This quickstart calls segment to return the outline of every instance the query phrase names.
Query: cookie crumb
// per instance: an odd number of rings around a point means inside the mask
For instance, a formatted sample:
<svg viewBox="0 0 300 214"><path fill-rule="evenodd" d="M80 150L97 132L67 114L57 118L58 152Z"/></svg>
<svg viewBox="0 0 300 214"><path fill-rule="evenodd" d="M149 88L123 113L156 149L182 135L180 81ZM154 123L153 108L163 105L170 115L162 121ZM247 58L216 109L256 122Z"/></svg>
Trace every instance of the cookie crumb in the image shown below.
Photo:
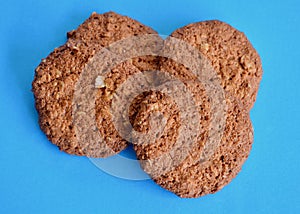
<svg viewBox="0 0 300 214"><path fill-rule="evenodd" d="M102 76L97 76L96 80L95 81L95 88L102 88L106 87L104 81L104 77Z"/></svg>
<svg viewBox="0 0 300 214"><path fill-rule="evenodd" d="M209 44L205 43L203 45L204 50L207 51L209 50Z"/></svg>

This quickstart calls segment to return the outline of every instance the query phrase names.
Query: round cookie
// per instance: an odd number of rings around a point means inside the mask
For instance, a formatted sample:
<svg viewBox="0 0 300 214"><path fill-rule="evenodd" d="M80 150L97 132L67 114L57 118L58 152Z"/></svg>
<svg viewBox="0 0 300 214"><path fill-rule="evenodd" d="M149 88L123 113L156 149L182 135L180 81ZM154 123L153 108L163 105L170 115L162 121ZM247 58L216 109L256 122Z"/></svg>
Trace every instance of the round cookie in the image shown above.
<svg viewBox="0 0 300 214"><path fill-rule="evenodd" d="M253 138L253 132L248 112L242 109L243 105L239 105L238 101L231 97L231 100L227 100L228 106L226 125L224 131L221 141L214 154L210 159L203 162L200 161L200 154L203 150L203 146L207 138L207 133L208 129L206 128L205 132L194 147L190 151L186 158L178 165L168 172L152 178L157 184L181 197L191 198L198 197L218 191L232 180L241 169L244 162L247 158L251 149ZM168 121L164 131L164 136L171 136L173 141L179 132L177 128L174 132L174 127L169 128L172 123L172 119L177 113L172 105L166 103L166 99L159 97L153 98L146 97L146 99L151 101L144 101L150 104L148 107L142 106L135 119L135 129L146 132L149 128L147 120L153 111L151 107L154 105L157 106L157 111L161 111ZM157 154L162 155L155 148L156 146L163 145L162 148L167 148L165 144L168 143L168 138L160 137L154 144L144 147L135 145L135 148L143 167L143 160L154 158ZM152 166L148 167L145 172L150 171ZM160 163L163 168L165 163ZM158 101L153 103L154 100Z"/></svg>
<svg viewBox="0 0 300 214"><path fill-rule="evenodd" d="M184 41L196 47L202 54L208 58L222 80L222 84L225 90L226 91L240 99L247 110L251 109L255 101L260 81L262 77L262 67L260 57L247 38L244 33L237 30L231 26L221 21L213 20L215 21L207 21L190 24L174 31L170 36ZM163 63L161 67L170 66Z"/></svg>
<svg viewBox="0 0 300 214"><path fill-rule="evenodd" d="M67 34L68 38L66 44L54 50L47 58L42 61L35 71L35 76L32 85L32 90L34 94L36 108L38 112L40 126L50 141L56 145L62 150L70 154L83 155L94 157L105 157L121 151L127 146L127 142L119 136L116 130L114 129L108 109L111 103L111 94L128 76L141 71L140 69L148 70L148 66L155 67L156 65L141 64L139 70L131 61L127 61L113 68L111 72L100 85L94 85L98 88L96 100L96 122L98 130L104 138L105 143L110 147L109 151L98 151L93 149L89 149L89 145L79 145L78 138L75 133L72 115L72 102L75 84L77 83L82 71L92 57L101 49L117 41L133 36L147 34L157 34L154 30L128 17L119 15L113 12L109 12L101 15L94 13L82 24L77 29L72 31ZM138 59L136 59L136 65L140 65Z"/></svg>

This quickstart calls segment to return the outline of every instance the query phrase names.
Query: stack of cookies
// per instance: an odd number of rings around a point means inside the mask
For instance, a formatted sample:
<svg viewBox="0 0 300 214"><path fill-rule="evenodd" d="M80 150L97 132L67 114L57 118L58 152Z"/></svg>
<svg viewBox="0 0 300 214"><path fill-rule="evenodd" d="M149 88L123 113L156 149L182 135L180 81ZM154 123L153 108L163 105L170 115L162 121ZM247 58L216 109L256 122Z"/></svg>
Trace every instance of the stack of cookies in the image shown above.
<svg viewBox="0 0 300 214"><path fill-rule="evenodd" d="M165 41L152 29L130 18L111 12L103 14L93 14L75 30L69 32L66 44L54 50L36 69L32 85L40 126L50 141L69 154L82 155L90 157L104 158L118 153L132 143L142 168L157 184L181 197L197 197L216 192L226 185L237 175L248 156L253 142L253 132L249 112L254 104L262 75L262 69L260 57L244 34L225 23L218 21L207 21L190 24L174 31Z"/></svg>

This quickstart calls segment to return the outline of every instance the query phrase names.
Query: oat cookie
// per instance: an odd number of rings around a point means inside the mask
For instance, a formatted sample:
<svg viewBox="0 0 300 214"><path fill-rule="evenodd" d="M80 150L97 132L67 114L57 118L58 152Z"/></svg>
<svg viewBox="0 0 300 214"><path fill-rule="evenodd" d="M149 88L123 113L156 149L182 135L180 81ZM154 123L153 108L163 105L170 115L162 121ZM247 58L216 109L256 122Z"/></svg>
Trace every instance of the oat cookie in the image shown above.
<svg viewBox="0 0 300 214"><path fill-rule="evenodd" d="M262 77L262 66L260 57L247 38L245 34L239 31L228 24L215 20L213 21L207 21L190 24L174 31L170 36L184 41L194 46L205 56L209 59L212 65L222 80L222 84L225 90L233 94L240 99L247 110L251 109L255 101L260 81Z"/></svg>
<svg viewBox="0 0 300 214"><path fill-rule="evenodd" d="M128 17L117 14L113 12L109 12L104 14L98 14L94 13L82 24L75 30L67 33L68 39L66 43L60 47L56 48L51 54L42 61L35 71L35 75L32 87L35 99L35 103L39 116L40 127L45 133L50 141L56 145L62 150L70 154L83 155L94 157L105 157L121 151L127 146L127 142L118 135L111 122L111 117L108 111L109 106L111 103L111 95L116 88L120 84L130 75L142 71L139 69L148 70L147 66L155 67L155 65L140 64L144 60L135 59L135 63L139 68L133 65L132 61L127 61L113 68L109 76L104 79L98 78L94 81L98 90L96 100L96 121L98 130L104 138L105 143L110 147L109 151L98 151L91 145L79 145L74 128L72 120L72 102L75 85L83 69L89 61L101 48L106 47L115 42L133 36L148 34L157 34L154 30Z"/></svg>
<svg viewBox="0 0 300 214"><path fill-rule="evenodd" d="M210 159L203 162L200 161L200 154L203 150L203 146L207 137L207 133L202 134L197 143L191 150L189 155L178 165L171 170L161 175L152 178L157 184L181 197L193 198L213 193L221 189L233 179L241 169L244 162L247 158L249 154L253 140L253 132L251 122L247 111L241 108L243 105L234 100L228 101L228 107L226 125L220 145ZM140 160L155 158L157 154L161 155L160 149L155 149L156 146L164 145L161 147L170 149L167 144L171 144L166 137L161 137L153 145L144 148L140 146L135 146L138 156ZM140 109L141 111L135 119L135 126L140 130L145 131L149 128L146 120L145 115L151 115L153 103L151 103L148 108L144 107ZM165 100L162 99L155 103L160 112L161 110L171 125L176 112L171 104L166 104ZM163 135L177 138L178 130L167 125ZM163 168L165 163L160 163ZM209 130L206 126L206 132ZM149 172L149 169L144 170Z"/></svg>

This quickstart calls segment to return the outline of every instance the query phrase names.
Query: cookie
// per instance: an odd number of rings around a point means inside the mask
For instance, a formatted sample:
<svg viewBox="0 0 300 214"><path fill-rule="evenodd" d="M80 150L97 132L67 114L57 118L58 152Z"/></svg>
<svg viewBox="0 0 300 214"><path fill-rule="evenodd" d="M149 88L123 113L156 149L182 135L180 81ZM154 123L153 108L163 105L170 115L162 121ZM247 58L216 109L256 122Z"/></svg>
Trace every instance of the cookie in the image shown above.
<svg viewBox="0 0 300 214"><path fill-rule="evenodd" d="M255 101L260 81L262 77L262 66L260 58L258 54L245 35L245 34L237 30L228 24L217 20L213 21L207 21L190 24L174 31L170 36L184 41L190 44L199 50L203 55L209 59L212 65L217 72L222 81L222 85L226 91L240 99L247 110L251 109Z"/></svg>
<svg viewBox="0 0 300 214"><path fill-rule="evenodd" d="M111 116L108 111L111 101L113 92L128 76L142 71L139 69L148 70L148 67L155 67L144 62L145 58L141 60L135 57L135 66L130 60L122 63L114 67L109 75L104 80L100 77L95 79L95 85L97 92L95 103L96 121L97 126L94 131L99 132L103 137L105 146L99 150L98 146L99 142L79 142L79 137L75 130L73 118L72 102L74 95L74 89L83 70L91 60L102 48L120 40L134 36L149 34L157 34L154 30L128 17L111 12L109 12L101 15L94 13L82 24L76 29L67 34L68 39L66 43L60 47L55 49L48 57L44 59L36 69L32 89L35 99L35 105L39 115L39 120L40 126L50 141L69 154L82 155L93 157L104 157L109 156L121 151L127 146L127 142L118 134L111 122Z"/></svg>
<svg viewBox="0 0 300 214"><path fill-rule="evenodd" d="M178 124L172 127L172 121L177 114L173 107L172 103L167 104L166 99L154 94L152 97L146 97L148 105L142 106L135 119L135 128L140 131L147 132L149 128L147 120L149 120L148 116L153 113L153 105L158 107L154 110L162 112L168 122L164 129L163 136L159 137L154 144L145 145L141 144L134 147L141 162L142 167L152 178L157 184L181 197L188 198L198 197L213 193L221 189L233 179L241 169L244 162L247 158L249 154L253 140L253 132L248 112L242 108L243 104L239 104L237 100L227 100L228 106L227 116L225 128L220 142L213 155L208 160L202 161L200 155L203 151L204 146L208 135L208 127L206 127L205 133L201 134L196 144L190 150L184 159L180 163L164 173L160 174L155 173L166 167L166 163L154 160L159 155L168 154L170 149L168 144L173 145L176 137L178 136ZM169 143L168 138L174 142ZM161 152L162 148L167 150ZM160 147L158 150L156 147Z"/></svg>

